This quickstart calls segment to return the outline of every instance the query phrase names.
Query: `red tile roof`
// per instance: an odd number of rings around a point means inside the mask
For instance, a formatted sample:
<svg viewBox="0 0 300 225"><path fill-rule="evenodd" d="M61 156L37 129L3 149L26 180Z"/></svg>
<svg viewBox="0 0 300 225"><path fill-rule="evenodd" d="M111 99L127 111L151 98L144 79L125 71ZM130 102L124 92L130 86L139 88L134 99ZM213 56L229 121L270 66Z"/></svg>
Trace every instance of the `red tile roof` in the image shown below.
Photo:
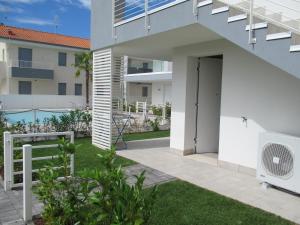
<svg viewBox="0 0 300 225"><path fill-rule="evenodd" d="M50 33L34 30L27 29L8 26L2 25L0 25L0 38L3 38L15 40L26 41L40 43L45 44L62 46L69 47L86 49L90 49L90 41L87 39L85 39L77 37L67 36L59 34Z"/></svg>

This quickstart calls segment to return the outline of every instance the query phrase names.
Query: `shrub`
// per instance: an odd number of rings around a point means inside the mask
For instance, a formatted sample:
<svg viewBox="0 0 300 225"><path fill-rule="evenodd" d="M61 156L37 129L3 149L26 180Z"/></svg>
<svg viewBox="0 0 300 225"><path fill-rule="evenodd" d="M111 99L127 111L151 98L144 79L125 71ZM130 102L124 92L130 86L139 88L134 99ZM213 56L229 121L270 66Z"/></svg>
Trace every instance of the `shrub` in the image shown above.
<svg viewBox="0 0 300 225"><path fill-rule="evenodd" d="M60 153L59 158L62 164L62 169L57 171L50 167L40 170L39 175L40 183L35 191L39 199L44 203L44 207L42 217L46 225L73 225L77 224L92 225L138 225L147 224L151 215L157 191L156 187L149 191L143 192L144 173L136 177L137 180L135 184L131 186L127 184L125 176L120 166L116 165L116 154L114 150L109 151L106 153L99 155L104 166L101 170L96 169L83 171L81 177L71 177L68 169L69 159L68 154L73 154L76 150L77 146L64 141L62 141L59 146ZM59 181L58 176L63 174L64 179Z"/></svg>
<svg viewBox="0 0 300 225"><path fill-rule="evenodd" d="M150 108L152 109L152 113L157 116L162 116L162 110L163 112L162 107L159 107L154 105Z"/></svg>
<svg viewBox="0 0 300 225"><path fill-rule="evenodd" d="M154 106L151 107L153 115L159 116L163 116L163 107L159 106L152 105ZM166 118L170 118L171 116L171 105L170 103L166 103L165 107L166 113Z"/></svg>
<svg viewBox="0 0 300 225"><path fill-rule="evenodd" d="M85 172L85 176L92 179L97 191L93 192L89 200L93 206L93 210L90 215L92 219L88 224L95 225L117 224L136 225L147 224L148 221L151 215L157 192L157 188L155 187L147 194L143 190L143 185L145 177L144 172L138 176L136 176L137 181L133 186L127 185L126 178L120 167L115 162L116 154L113 150L108 152L108 154L98 155L100 156L105 167L104 169Z"/></svg>
<svg viewBox="0 0 300 225"><path fill-rule="evenodd" d="M70 177L70 172L68 167L69 163L69 154L75 153L76 146L63 140L59 145L59 160L63 165L61 170L55 170L49 166L39 171L38 177L40 182L34 192L37 194L38 198L44 205L42 216L46 225L73 225L79 222L85 221L85 217L84 212L86 212L88 194L91 190L87 181L74 177ZM63 176L62 180L57 179L62 175ZM85 224L84 222L79 224Z"/></svg>
<svg viewBox="0 0 300 225"><path fill-rule="evenodd" d="M148 122L154 132L159 131L160 130L159 125L160 125L159 122L160 118L157 117L153 120L155 121L149 120L148 121Z"/></svg>

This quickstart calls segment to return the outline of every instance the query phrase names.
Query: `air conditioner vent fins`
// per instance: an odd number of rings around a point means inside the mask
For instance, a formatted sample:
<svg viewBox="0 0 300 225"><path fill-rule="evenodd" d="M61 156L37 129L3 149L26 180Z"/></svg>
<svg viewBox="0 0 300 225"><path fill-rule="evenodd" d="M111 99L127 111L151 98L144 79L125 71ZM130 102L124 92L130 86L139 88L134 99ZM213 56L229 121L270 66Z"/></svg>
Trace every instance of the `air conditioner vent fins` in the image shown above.
<svg viewBox="0 0 300 225"><path fill-rule="evenodd" d="M263 147L262 156L262 160L263 166L265 170L269 175L283 179L288 179L293 176L294 162L294 158L292 153L287 146L279 144L273 143L268 143Z"/></svg>

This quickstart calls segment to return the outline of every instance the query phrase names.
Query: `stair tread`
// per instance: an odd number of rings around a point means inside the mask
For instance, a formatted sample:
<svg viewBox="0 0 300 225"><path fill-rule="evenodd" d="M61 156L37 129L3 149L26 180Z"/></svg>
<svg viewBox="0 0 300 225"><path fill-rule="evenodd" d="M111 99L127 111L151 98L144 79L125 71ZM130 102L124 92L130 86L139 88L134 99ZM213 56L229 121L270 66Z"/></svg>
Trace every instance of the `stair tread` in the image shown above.
<svg viewBox="0 0 300 225"><path fill-rule="evenodd" d="M233 22L241 20L247 19L247 14L239 14L241 15L237 15L229 17L228 20L229 24L231 22Z"/></svg>
<svg viewBox="0 0 300 225"><path fill-rule="evenodd" d="M222 6L224 7L217 8L212 10L212 15L215 14L221 13L224 12L229 11L229 7L227 6Z"/></svg>
<svg viewBox="0 0 300 225"><path fill-rule="evenodd" d="M268 27L268 23L266 22L263 22L259 23L253 24L253 29L258 29L267 28ZM249 31L250 27L250 25L247 25L246 28L247 31Z"/></svg>
<svg viewBox="0 0 300 225"><path fill-rule="evenodd" d="M213 1L211 0L204 0L206 1L199 2L197 6L198 7L202 7L208 5L213 4Z"/></svg>
<svg viewBox="0 0 300 225"><path fill-rule="evenodd" d="M276 40L281 39L290 38L292 37L292 33L290 32L279 32L281 33L268 34L266 38L266 40Z"/></svg>
<svg viewBox="0 0 300 225"><path fill-rule="evenodd" d="M300 52L300 45L292 45L290 48L290 52Z"/></svg>

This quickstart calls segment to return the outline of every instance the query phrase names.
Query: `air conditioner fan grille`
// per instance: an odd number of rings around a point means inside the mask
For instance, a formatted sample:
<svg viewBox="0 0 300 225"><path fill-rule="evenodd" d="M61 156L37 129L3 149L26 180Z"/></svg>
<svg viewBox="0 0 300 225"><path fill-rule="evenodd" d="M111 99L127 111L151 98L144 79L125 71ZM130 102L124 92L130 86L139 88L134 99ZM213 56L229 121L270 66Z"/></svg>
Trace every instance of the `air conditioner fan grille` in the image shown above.
<svg viewBox="0 0 300 225"><path fill-rule="evenodd" d="M280 144L270 143L266 145L263 147L262 158L263 165L266 171L269 175L284 179L287 179L291 177L293 173L294 163L294 158L292 153L287 146L282 145Z"/></svg>

